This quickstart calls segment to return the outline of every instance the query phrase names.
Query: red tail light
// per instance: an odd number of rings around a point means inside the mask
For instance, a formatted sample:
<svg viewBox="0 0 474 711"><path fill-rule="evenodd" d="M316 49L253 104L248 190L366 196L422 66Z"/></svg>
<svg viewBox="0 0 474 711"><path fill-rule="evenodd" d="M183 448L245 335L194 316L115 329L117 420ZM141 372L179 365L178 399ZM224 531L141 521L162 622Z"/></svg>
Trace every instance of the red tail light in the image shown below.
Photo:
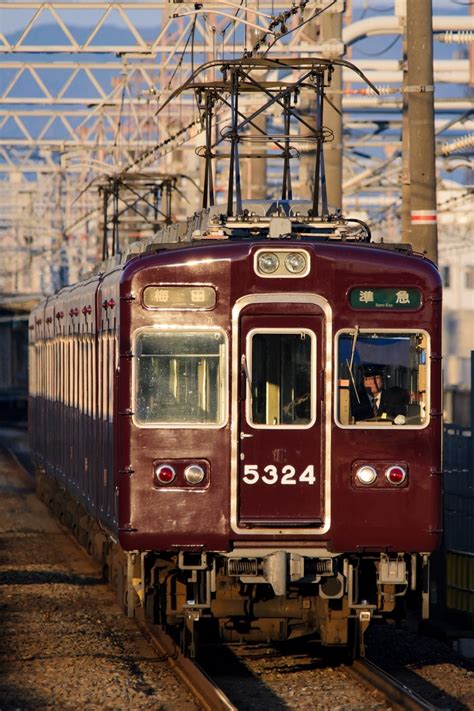
<svg viewBox="0 0 474 711"><path fill-rule="evenodd" d="M407 473L405 468L399 465L394 465L387 468L385 474L386 478L389 483L395 486L399 486L405 482L407 477Z"/></svg>
<svg viewBox="0 0 474 711"><path fill-rule="evenodd" d="M169 484L173 482L176 477L176 473L174 468L171 465L163 464L156 467L155 472L155 478L158 484Z"/></svg>

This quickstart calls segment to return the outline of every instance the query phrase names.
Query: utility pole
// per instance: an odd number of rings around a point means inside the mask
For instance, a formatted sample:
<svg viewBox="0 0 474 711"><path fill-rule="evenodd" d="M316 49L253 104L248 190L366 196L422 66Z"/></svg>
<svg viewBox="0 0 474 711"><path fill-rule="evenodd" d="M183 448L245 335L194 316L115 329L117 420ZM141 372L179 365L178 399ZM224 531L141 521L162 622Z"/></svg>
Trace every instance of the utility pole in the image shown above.
<svg viewBox="0 0 474 711"><path fill-rule="evenodd" d="M257 116L253 121L254 125L250 127L250 135L254 138L254 143L250 143L250 151L258 156L243 160L243 172L246 173L246 179L244 185L244 197L250 199L265 199L267 195L267 159L259 156L268 152L268 143L262 140L262 136L266 135L266 117L264 113ZM260 34L255 28L249 28L249 35L251 47L254 47L259 38ZM257 24L257 17L255 13L247 11L246 19L251 22ZM256 107L251 105L249 109L250 114ZM261 75L259 78L264 79Z"/></svg>
<svg viewBox="0 0 474 711"><path fill-rule="evenodd" d="M336 65L332 78L330 87L327 92L327 100L324 109L324 123L333 133L333 140L325 144L324 151L328 204L331 210L342 210L342 174L343 152L342 119L342 67ZM321 37L323 42L334 41L336 46L342 44L342 12L323 13L321 17ZM342 59L342 55L338 55L330 58Z"/></svg>
<svg viewBox="0 0 474 711"><path fill-rule="evenodd" d="M407 81L404 87L405 97L408 107L409 131L410 210L410 235L403 235L404 240L412 243L414 250L425 255L436 263L437 259L437 223L434 116L433 43L432 18L432 0L419 0L407 3L406 31L407 47Z"/></svg>
<svg viewBox="0 0 474 711"><path fill-rule="evenodd" d="M407 54L407 33L406 0L402 0L395 4L395 10L403 26L402 45L402 60L403 82L402 107L402 153L401 157L402 161L401 180L401 229L402 241L406 243L410 243L411 226L411 214L410 205L411 205L410 180L409 125L408 106L408 100L409 92L406 90L409 85L408 77Z"/></svg>
<svg viewBox="0 0 474 711"><path fill-rule="evenodd" d="M248 180L248 198L255 199L265 199L267 194L267 158L255 157L246 160L248 169L250 173ZM254 121L255 127L251 127L250 133L257 141L255 148L252 147L252 152L259 153L266 153L268 149L268 145L260 140L260 148L257 140L266 133L266 116L263 114L256 117Z"/></svg>
<svg viewBox="0 0 474 711"><path fill-rule="evenodd" d="M324 111L323 125L332 131L333 139L324 144L324 157L328 205L331 212L342 208L342 72L341 66L336 66L331 79L331 86L327 89ZM339 1L334 11L333 9L308 23L302 32L302 38L314 43L324 43L323 57L327 59L341 59L344 51L342 43L342 15L345 5ZM314 172L315 149L303 153L300 159L300 186L299 197L308 198L311 194L312 176ZM307 123L316 128L316 121L314 115L314 103L304 100L301 107L306 119Z"/></svg>

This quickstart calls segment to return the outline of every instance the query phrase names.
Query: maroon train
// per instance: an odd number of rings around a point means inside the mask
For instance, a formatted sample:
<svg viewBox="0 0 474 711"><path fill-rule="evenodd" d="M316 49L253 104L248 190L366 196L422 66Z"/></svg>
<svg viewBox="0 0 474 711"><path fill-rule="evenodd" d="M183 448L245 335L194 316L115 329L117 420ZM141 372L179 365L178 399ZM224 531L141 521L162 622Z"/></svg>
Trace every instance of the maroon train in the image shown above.
<svg viewBox="0 0 474 711"><path fill-rule="evenodd" d="M216 207L196 216L186 227L165 229L147 249L118 260L104 271L47 299L32 312L30 322L30 401L31 435L43 495L101 558L130 613L142 607L156 622L182 630L184 644L194 648L194 632L205 625L229 640L281 640L316 632L324 645L360 645L370 619L397 615L409 590L419 596L425 616L428 608L428 558L440 539L441 375L441 284L436 266L405 246L370 245L344 220L313 219L304 203L247 204L244 218L225 221ZM403 413L380 412L363 420L354 417L354 403L360 400L363 372L368 363L382 370L385 390L404 393Z"/></svg>

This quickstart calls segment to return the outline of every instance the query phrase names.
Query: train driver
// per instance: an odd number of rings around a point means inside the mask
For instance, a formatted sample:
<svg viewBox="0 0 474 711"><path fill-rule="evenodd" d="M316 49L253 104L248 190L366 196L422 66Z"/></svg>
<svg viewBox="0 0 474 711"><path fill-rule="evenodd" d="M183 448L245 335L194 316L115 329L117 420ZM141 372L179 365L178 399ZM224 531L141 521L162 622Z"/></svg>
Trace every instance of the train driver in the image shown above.
<svg viewBox="0 0 474 711"><path fill-rule="evenodd" d="M355 390L351 387L351 413L356 421L364 420L391 421L395 424L405 424L409 399L408 391L398 386L392 386L388 388L384 386L384 376L385 366L376 364L367 364L362 367L362 386Z"/></svg>

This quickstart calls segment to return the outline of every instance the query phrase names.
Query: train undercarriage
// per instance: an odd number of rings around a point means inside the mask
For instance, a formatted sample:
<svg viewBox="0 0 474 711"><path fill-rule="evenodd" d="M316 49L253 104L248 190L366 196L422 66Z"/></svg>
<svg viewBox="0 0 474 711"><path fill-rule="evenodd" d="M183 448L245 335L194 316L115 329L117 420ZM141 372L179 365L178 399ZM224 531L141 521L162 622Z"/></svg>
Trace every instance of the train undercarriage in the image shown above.
<svg viewBox="0 0 474 711"><path fill-rule="evenodd" d="M129 617L144 616L151 622L166 627L185 654L196 656L200 635L233 643L282 642L302 637L316 637L326 648L341 649L353 657L365 655L364 635L372 620L396 620L404 617L407 598L416 598L423 620L429 617L429 556L425 554L388 554L384 553L334 555L314 549L276 549L246 548L226 554L195 551L161 552L127 552L60 486L41 470L37 475L37 492L62 524L69 528L83 547L101 564L105 576L116 591L117 601Z"/></svg>

